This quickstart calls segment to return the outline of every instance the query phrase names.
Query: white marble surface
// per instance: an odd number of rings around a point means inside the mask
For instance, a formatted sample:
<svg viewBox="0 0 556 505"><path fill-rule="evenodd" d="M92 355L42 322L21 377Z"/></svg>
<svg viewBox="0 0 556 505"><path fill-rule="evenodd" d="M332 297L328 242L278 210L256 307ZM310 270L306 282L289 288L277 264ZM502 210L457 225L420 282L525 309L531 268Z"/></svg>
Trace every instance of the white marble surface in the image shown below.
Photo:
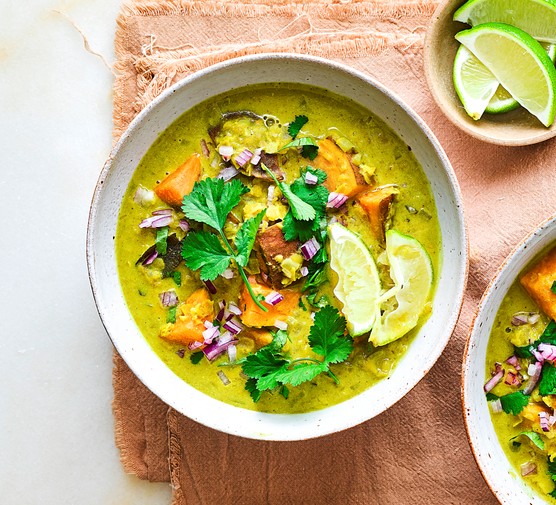
<svg viewBox="0 0 556 505"><path fill-rule="evenodd" d="M0 0L0 148L3 156L0 166L0 261L3 268L0 293L0 497L2 505L125 504L166 504L170 502L170 485L145 483L123 472L113 437L111 370L111 345L96 313L89 286L85 260L85 238L88 209L96 179L111 146L111 100L112 74L99 58L86 51L81 37L70 19L84 32L92 48L113 63L113 39L120 0Z"/></svg>

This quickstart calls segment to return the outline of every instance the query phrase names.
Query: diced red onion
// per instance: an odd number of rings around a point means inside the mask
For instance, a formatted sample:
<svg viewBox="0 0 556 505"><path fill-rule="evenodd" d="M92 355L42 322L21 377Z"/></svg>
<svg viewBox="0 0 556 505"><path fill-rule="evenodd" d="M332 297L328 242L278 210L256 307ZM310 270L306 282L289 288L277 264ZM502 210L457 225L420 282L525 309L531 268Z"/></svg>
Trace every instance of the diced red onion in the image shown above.
<svg viewBox="0 0 556 505"><path fill-rule="evenodd" d="M549 426L553 426L556 422L556 415L552 414L554 415L549 416L548 420Z"/></svg>
<svg viewBox="0 0 556 505"><path fill-rule="evenodd" d="M137 189L135 194L133 198L134 202L139 204L143 206L150 204L154 201L155 196L154 192L140 185Z"/></svg>
<svg viewBox="0 0 556 505"><path fill-rule="evenodd" d="M253 156L250 161L252 165L256 165L260 162L263 149L262 148L258 148L254 150Z"/></svg>
<svg viewBox="0 0 556 505"><path fill-rule="evenodd" d="M272 292L268 294L265 298L265 302L270 305L273 306L277 305L279 303L284 300L284 296L276 291L272 291Z"/></svg>
<svg viewBox="0 0 556 505"><path fill-rule="evenodd" d="M172 215L172 209L167 208L165 209L159 209L152 212L152 215L155 216L168 216Z"/></svg>
<svg viewBox="0 0 556 505"><path fill-rule="evenodd" d="M549 416L547 412L543 411L539 412L539 420L542 431L547 432L550 430L549 423L549 419L548 421Z"/></svg>
<svg viewBox="0 0 556 505"><path fill-rule="evenodd" d="M223 145L225 146L219 146L218 151L219 153L225 161L229 161L234 152L234 150L232 146L227 146Z"/></svg>
<svg viewBox="0 0 556 505"><path fill-rule="evenodd" d="M245 148L240 154L236 156L235 161L238 165L238 166L242 167L246 165L251 159L253 156L253 154L249 149Z"/></svg>
<svg viewBox="0 0 556 505"><path fill-rule="evenodd" d="M528 314L523 312L518 312L512 316L511 323L512 325L517 326L521 326L527 324L528 324Z"/></svg>
<svg viewBox="0 0 556 505"><path fill-rule="evenodd" d="M511 365L515 367L519 364L517 356L513 355L506 359L506 363Z"/></svg>
<svg viewBox="0 0 556 505"><path fill-rule="evenodd" d="M274 324L275 327L281 330L287 330L288 326L289 325L285 322L280 320L276 320Z"/></svg>
<svg viewBox="0 0 556 505"><path fill-rule="evenodd" d="M217 371L217 373L218 376L224 385L226 386L230 384L230 380L228 378L222 370Z"/></svg>
<svg viewBox="0 0 556 505"><path fill-rule="evenodd" d="M214 326L214 325L211 321L206 320L203 324L206 329L213 328Z"/></svg>
<svg viewBox="0 0 556 505"><path fill-rule="evenodd" d="M530 364L528 368L529 379L526 386L523 390L523 394L527 395L531 394L539 380L541 374L542 368L542 364L539 362L535 362L537 363Z"/></svg>
<svg viewBox="0 0 556 505"><path fill-rule="evenodd" d="M170 215L154 215L150 217L143 220L139 225L140 228L158 228L162 227L167 226L172 223L173 217Z"/></svg>
<svg viewBox="0 0 556 505"><path fill-rule="evenodd" d="M538 350L533 347L530 347L529 349L531 353L535 358L537 361L541 363L544 362L544 356Z"/></svg>
<svg viewBox="0 0 556 505"><path fill-rule="evenodd" d="M205 280L204 283L211 294L215 294L217 293L217 289L213 282L209 280Z"/></svg>
<svg viewBox="0 0 556 505"><path fill-rule="evenodd" d="M308 185L316 185L318 182L318 177L312 173L308 171L307 171L305 175L305 183Z"/></svg>
<svg viewBox="0 0 556 505"><path fill-rule="evenodd" d="M504 375L504 371L502 370L498 372L484 385L484 389L485 393L487 393L491 391L500 381L503 377Z"/></svg>
<svg viewBox="0 0 556 505"><path fill-rule="evenodd" d="M177 305L178 303L178 298L176 292L173 290L168 290L170 291L163 292L159 294L159 297L161 302L164 307L173 307Z"/></svg>
<svg viewBox="0 0 556 505"><path fill-rule="evenodd" d="M491 409L492 412L494 413L498 413L503 411L502 404L500 399L497 399L497 400L489 402Z"/></svg>
<svg viewBox="0 0 556 505"><path fill-rule="evenodd" d="M234 277L234 273L232 269L228 268L221 274L222 277L226 279L231 279Z"/></svg>
<svg viewBox="0 0 556 505"><path fill-rule="evenodd" d="M217 178L222 179L226 182L237 176L239 172L238 171L235 167L231 166L230 166L221 170L217 177Z"/></svg>
<svg viewBox="0 0 556 505"><path fill-rule="evenodd" d="M220 300L218 303L219 308L221 309L225 309L226 307L226 302L224 300Z"/></svg>
<svg viewBox="0 0 556 505"><path fill-rule="evenodd" d="M215 338L219 336L220 332L218 327L211 327L202 332L205 344L211 344Z"/></svg>
<svg viewBox="0 0 556 505"><path fill-rule="evenodd" d="M520 466L521 474L524 477L530 475L536 474L537 472L537 467L535 463L531 461L527 461L529 462L524 463Z"/></svg>
<svg viewBox="0 0 556 505"><path fill-rule="evenodd" d="M233 314L239 316L243 315L242 314L242 311L238 306L233 303L230 303L228 306L228 310Z"/></svg>
<svg viewBox="0 0 556 505"><path fill-rule="evenodd" d="M227 321L231 320L234 316L234 314L233 314L227 310L225 310L224 315L223 321Z"/></svg>
<svg viewBox="0 0 556 505"><path fill-rule="evenodd" d="M270 205L274 199L275 187L274 185L270 185L267 192L267 204Z"/></svg>
<svg viewBox="0 0 556 505"><path fill-rule="evenodd" d="M190 226L187 220L180 220L179 222L179 226L182 231L187 232L190 230Z"/></svg>
<svg viewBox="0 0 556 505"><path fill-rule="evenodd" d="M537 323L535 322L538 322L540 318L540 314L538 313L534 313L534 312L529 314L528 319L529 324L533 325Z"/></svg>
<svg viewBox="0 0 556 505"><path fill-rule="evenodd" d="M509 371L506 375L505 381L504 382L508 385L515 386L519 387L521 384L521 380L518 375L513 373L514 372Z"/></svg>
<svg viewBox="0 0 556 505"><path fill-rule="evenodd" d="M158 256L158 253L155 249L151 255L150 255L144 260L142 264L145 265L149 265L153 263L154 261Z"/></svg>
<svg viewBox="0 0 556 505"><path fill-rule="evenodd" d="M231 334L236 335L242 331L242 328L238 325L232 320L231 320L224 322L223 328L224 328L230 332Z"/></svg>
<svg viewBox="0 0 556 505"><path fill-rule="evenodd" d="M221 338L217 340L203 348L203 352L209 361L213 361L217 357L224 352L225 352L230 345L234 345L239 342L237 339L232 339L221 343ZM228 334L229 336L229 332L225 332Z"/></svg>
<svg viewBox="0 0 556 505"><path fill-rule="evenodd" d="M306 277L309 273L308 267L304 266L302 268L301 266L300 272L301 276Z"/></svg>
<svg viewBox="0 0 556 505"><path fill-rule="evenodd" d="M544 343L542 343L538 345L538 349L545 361L554 361L556 358L556 346L550 344Z"/></svg>
<svg viewBox="0 0 556 505"><path fill-rule="evenodd" d="M203 344L203 343L198 341L194 341L189 344L188 345L189 350L194 350L200 348Z"/></svg>
<svg viewBox="0 0 556 505"><path fill-rule="evenodd" d="M315 237L312 237L309 241L305 242L301 247L301 252L305 260L309 260L313 258L321 247Z"/></svg>
<svg viewBox="0 0 556 505"><path fill-rule="evenodd" d="M341 194L342 193L331 192L329 195L327 205L328 208L338 208L342 206L347 200L348 199L347 195Z"/></svg>
<svg viewBox="0 0 556 505"><path fill-rule="evenodd" d="M206 142L204 139L201 139L200 144L201 150L203 155L207 158L209 158L210 154L210 151Z"/></svg>
<svg viewBox="0 0 556 505"><path fill-rule="evenodd" d="M221 322L224 320L224 316L226 311L225 307L221 307L216 317L216 320L220 322Z"/></svg>
<svg viewBox="0 0 556 505"><path fill-rule="evenodd" d="M227 350L228 354L228 358L230 363L233 364L236 362L237 358L237 347L234 345L230 345Z"/></svg>

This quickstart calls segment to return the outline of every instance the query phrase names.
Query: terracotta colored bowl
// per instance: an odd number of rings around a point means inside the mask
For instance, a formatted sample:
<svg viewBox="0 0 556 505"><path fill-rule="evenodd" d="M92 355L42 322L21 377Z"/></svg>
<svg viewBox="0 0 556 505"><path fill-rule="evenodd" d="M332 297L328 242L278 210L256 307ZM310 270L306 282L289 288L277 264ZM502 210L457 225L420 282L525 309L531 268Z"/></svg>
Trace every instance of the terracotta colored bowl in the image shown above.
<svg viewBox="0 0 556 505"><path fill-rule="evenodd" d="M501 303L511 285L527 265L540 253L556 241L556 216L541 225L522 242L508 257L487 289L480 303L479 309L470 331L464 355L462 379L462 399L464 416L468 437L473 453L485 480L502 505L515 505L520 504L541 505L546 503L518 474L505 455L493 426L483 387L487 381L486 372L486 353L492 327Z"/></svg>
<svg viewBox="0 0 556 505"><path fill-rule="evenodd" d="M453 61L459 45L453 36L460 31L471 27L468 25L453 21L453 13L466 2L462 0L444 0L437 8L432 18L426 35L424 51L424 62L426 78L431 92L435 100L448 119L458 127L474 137L490 143L508 146L517 146L534 144L548 139L556 135L556 122L549 128L544 127L537 118L521 107L511 112L500 114L486 114L478 121L473 120L465 111L455 91L452 78Z"/></svg>
<svg viewBox="0 0 556 505"><path fill-rule="evenodd" d="M410 391L435 363L449 340L460 311L467 274L467 241L459 187L449 162L440 145L423 121L406 105L388 90L365 75L350 68L324 59L298 55L277 54L246 57L228 61L193 74L163 93L143 110L132 123L115 147L100 176L91 205L87 242L87 256L90 280L99 313L107 331L119 353L142 382L164 401L180 412L201 423L227 433L253 438L271 440L300 440L340 431L374 417L388 408ZM431 317L427 320L390 376L352 399L325 409L304 414L269 414L244 409L220 402L195 389L172 372L150 347L133 320L126 305L118 278L114 244L118 214L123 196L135 169L149 147L161 133L186 110L209 98L242 86L274 82L305 83L327 89L358 102L384 120L412 150L429 180L435 200L442 235L441 254L443 259L438 274L438 283Z"/></svg>

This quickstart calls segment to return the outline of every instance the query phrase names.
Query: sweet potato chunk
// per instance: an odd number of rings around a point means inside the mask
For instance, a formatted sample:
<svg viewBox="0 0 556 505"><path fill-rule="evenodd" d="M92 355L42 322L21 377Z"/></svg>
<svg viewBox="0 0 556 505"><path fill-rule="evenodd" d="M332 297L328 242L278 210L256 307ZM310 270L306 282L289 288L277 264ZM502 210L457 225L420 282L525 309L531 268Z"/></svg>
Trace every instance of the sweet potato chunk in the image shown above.
<svg viewBox="0 0 556 505"><path fill-rule="evenodd" d="M249 329L242 333L242 336L246 336L250 338L255 342L255 347L259 348L263 347L271 343L273 339L272 334L268 330L264 329L249 328Z"/></svg>
<svg viewBox="0 0 556 505"><path fill-rule="evenodd" d="M265 312L256 305L249 293L246 286L244 286L239 301L240 307L243 312L240 318L245 325L257 328L268 326L274 326L276 320L285 321L287 318L299 304L300 293L297 291L284 289L279 292L285 297L281 302L274 306L270 306L263 301L263 305L268 308L268 312ZM259 283L253 277L248 280L255 294L265 297L273 290Z"/></svg>
<svg viewBox="0 0 556 505"><path fill-rule="evenodd" d="M379 241L384 241L385 237L385 223L388 217L390 207L394 199L396 192L395 188L389 187L368 192L356 198L358 202L367 214L370 222L370 227L373 234Z"/></svg>
<svg viewBox="0 0 556 505"><path fill-rule="evenodd" d="M312 165L326 172L327 176L324 185L328 190L344 194L351 197L367 188L365 181L356 167L352 165L349 155L344 152L332 139L327 138L319 141L319 148L317 157L313 160Z"/></svg>
<svg viewBox="0 0 556 505"><path fill-rule="evenodd" d="M552 285L556 279L556 248L551 251L529 271L521 277L520 281L522 285L531 297L539 306L543 312L553 319L556 319L556 295L551 290Z"/></svg>
<svg viewBox="0 0 556 505"><path fill-rule="evenodd" d="M282 286L283 273L280 262L275 259L278 255L285 259L297 252L299 245L298 241L287 242L285 239L280 225L274 224L258 235L257 240L258 247L263 263L261 267L263 271L267 272L272 286L279 290Z"/></svg>
<svg viewBox="0 0 556 505"><path fill-rule="evenodd" d="M522 417L530 421L538 423L539 417L540 412L546 412L549 414L551 413L549 409L545 406L541 404L535 403L530 403L524 407L520 414Z"/></svg>
<svg viewBox="0 0 556 505"><path fill-rule="evenodd" d="M196 341L203 343L204 339L202 334L205 329L204 321L211 321L215 318L213 303L206 288L200 288L191 294L187 301L179 305L176 312L176 322L167 324L161 328L160 336L167 340L180 343L186 345Z"/></svg>
<svg viewBox="0 0 556 505"><path fill-rule="evenodd" d="M195 153L184 162L184 163L162 180L158 186L154 190L159 198L169 205L179 207L182 203L183 197L191 192L195 182L199 179L201 172L201 159L199 154Z"/></svg>

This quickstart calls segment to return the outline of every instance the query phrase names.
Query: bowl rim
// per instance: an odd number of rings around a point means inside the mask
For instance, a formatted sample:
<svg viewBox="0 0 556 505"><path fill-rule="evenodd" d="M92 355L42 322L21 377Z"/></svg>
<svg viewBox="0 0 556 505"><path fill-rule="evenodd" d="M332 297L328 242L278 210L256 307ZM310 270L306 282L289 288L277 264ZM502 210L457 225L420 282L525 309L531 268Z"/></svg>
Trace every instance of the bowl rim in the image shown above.
<svg viewBox="0 0 556 505"><path fill-rule="evenodd" d="M413 389L433 367L450 340L462 310L469 269L469 242L462 195L458 180L447 156L433 132L418 114L394 93L370 76L345 64L319 57L294 53L261 53L229 59L194 72L165 90L137 114L114 145L99 175L92 197L87 225L86 248L87 269L95 306L107 334L115 348L140 381L159 398L172 407L176 408L168 395L153 391L146 383L146 378L127 361L125 354L120 347L119 341L110 334L99 301L94 252L93 233L99 200L102 192L103 184L111 170L113 161L126 142L152 110L178 90L196 80L201 79L214 72L218 72L229 67L269 60L295 60L324 66L357 79L374 88L403 110L422 132L425 136L439 161L446 176L456 208L456 215L461 232L456 237L461 251L455 282L459 287L456 300L457 310L453 310L445 324L444 340L429 354L430 359L408 386L391 393L391 398L384 410L371 416L364 414L355 419L330 429L319 428L318 433L300 436L279 437L234 431L209 423L203 419L184 414L178 407L177 411L208 427L234 435L261 440L290 441L310 439L338 432L360 424L382 413L396 403ZM263 414L269 416L293 416L298 414ZM322 413L325 409L309 413Z"/></svg>
<svg viewBox="0 0 556 505"><path fill-rule="evenodd" d="M500 138L482 133L477 129L472 128L464 121L457 116L450 113L441 105L443 96L436 85L437 80L436 75L436 65L433 64L431 39L436 35L438 19L439 15L456 3L461 6L468 0L441 0L433 14L425 35L423 50L423 60L426 79L429 91L433 97L436 104L443 114L452 124L471 136L479 140L496 145L511 147L515 147L531 145L543 142L556 136L556 121L551 127L540 130L538 134L525 139L512 140L511 138ZM498 123L488 123L493 125ZM473 124L480 124L476 122Z"/></svg>
<svg viewBox="0 0 556 505"><path fill-rule="evenodd" d="M486 305L494 294L494 287L504 275L506 268L527 250L535 237L540 236L552 228L556 227L556 214L545 219L532 230L528 232L503 260L489 282L482 295L477 308L472 318L467 336L463 355L460 385L460 393L461 408L467 439L477 465L486 483L499 502L504 505L511 505L489 479L487 469L483 464L473 441L472 426L472 417L467 406L467 391L466 384L468 376L470 353L472 343L479 338L477 324L484 312ZM537 250L533 256L541 252ZM490 340L490 327L488 336Z"/></svg>

